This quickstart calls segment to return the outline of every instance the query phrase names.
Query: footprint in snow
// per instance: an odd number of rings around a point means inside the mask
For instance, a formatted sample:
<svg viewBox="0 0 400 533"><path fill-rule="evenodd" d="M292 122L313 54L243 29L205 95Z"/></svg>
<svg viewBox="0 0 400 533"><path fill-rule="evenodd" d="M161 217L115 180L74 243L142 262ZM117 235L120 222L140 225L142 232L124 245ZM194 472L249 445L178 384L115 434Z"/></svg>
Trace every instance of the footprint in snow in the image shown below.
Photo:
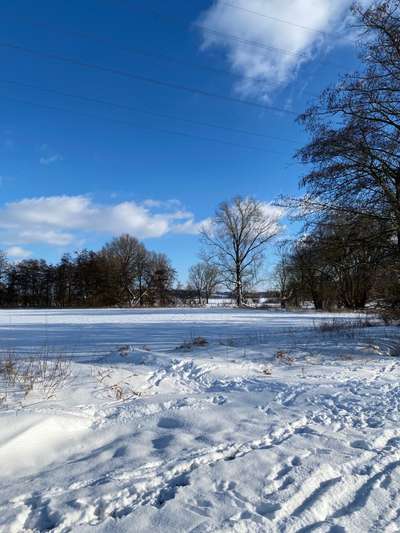
<svg viewBox="0 0 400 533"><path fill-rule="evenodd" d="M122 446L118 448L114 451L113 458L117 458L126 456L127 452L127 448L126 446Z"/></svg>
<svg viewBox="0 0 400 533"><path fill-rule="evenodd" d="M266 517L272 513L274 513L280 509L281 507L282 506L278 503L266 502L261 502L261 503L257 505L255 510L258 514L263 516Z"/></svg>
<svg viewBox="0 0 400 533"><path fill-rule="evenodd" d="M159 428L170 429L176 429L181 428L185 425L184 424L181 420L174 418L164 417L159 420L158 425Z"/></svg>
<svg viewBox="0 0 400 533"><path fill-rule="evenodd" d="M152 444L154 449L158 451L166 449L171 443L173 441L174 437L171 435L166 435L152 440Z"/></svg>
<svg viewBox="0 0 400 533"><path fill-rule="evenodd" d="M220 481L217 485L216 483L215 489L218 491L224 492L228 491L233 490L237 487L237 483L234 481Z"/></svg>
<svg viewBox="0 0 400 533"><path fill-rule="evenodd" d="M356 440L351 443L351 445L353 448L362 449L367 451L371 451L371 445L366 440L360 439L361 440Z"/></svg>

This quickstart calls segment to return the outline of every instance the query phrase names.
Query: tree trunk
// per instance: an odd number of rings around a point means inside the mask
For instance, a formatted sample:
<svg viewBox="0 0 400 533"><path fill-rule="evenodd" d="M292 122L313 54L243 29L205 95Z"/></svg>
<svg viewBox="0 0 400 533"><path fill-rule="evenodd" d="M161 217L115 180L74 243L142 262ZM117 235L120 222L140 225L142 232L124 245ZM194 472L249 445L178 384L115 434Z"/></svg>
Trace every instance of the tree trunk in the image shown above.
<svg viewBox="0 0 400 533"><path fill-rule="evenodd" d="M242 293L241 288L240 273L236 275L239 276L236 280L236 302L239 307L242 305Z"/></svg>

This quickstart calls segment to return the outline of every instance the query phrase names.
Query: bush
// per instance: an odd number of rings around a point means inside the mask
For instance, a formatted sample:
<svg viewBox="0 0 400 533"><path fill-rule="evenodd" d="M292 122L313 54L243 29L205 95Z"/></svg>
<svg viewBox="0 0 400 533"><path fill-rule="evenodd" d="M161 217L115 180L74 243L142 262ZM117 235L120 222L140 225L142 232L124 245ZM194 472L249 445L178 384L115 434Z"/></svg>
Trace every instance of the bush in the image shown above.
<svg viewBox="0 0 400 533"><path fill-rule="evenodd" d="M63 357L52 358L44 357L19 358L14 353L10 353L0 358L0 404L6 403L17 395L27 397L32 391L36 390L44 399L48 400L54 397L59 389L64 386L71 376L71 362Z"/></svg>

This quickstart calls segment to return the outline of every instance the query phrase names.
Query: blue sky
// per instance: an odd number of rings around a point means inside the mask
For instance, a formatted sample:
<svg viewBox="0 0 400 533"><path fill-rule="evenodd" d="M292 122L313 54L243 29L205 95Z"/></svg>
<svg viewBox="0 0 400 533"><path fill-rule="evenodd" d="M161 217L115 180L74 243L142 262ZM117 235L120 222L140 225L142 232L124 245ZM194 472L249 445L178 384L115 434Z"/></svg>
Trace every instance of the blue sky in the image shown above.
<svg viewBox="0 0 400 533"><path fill-rule="evenodd" d="M112 236L127 231L143 239L148 248L168 254L183 281L189 266L197 260L199 224L212 215L218 202L239 194L253 196L268 203L281 194L298 194L298 180L304 170L293 159L294 152L307 138L294 119L326 85L334 83L340 73L357 67L356 51L348 30L350 1L298 0L202 0L161 2L94 0L47 1L35 2L16 0L1 6L0 144L1 166L0 246L16 259L26 256L43 257L55 262L63 253L85 247L97 249ZM170 84L212 93L214 97L174 88ZM250 135L232 130L246 130ZM198 122L221 126L210 127Z"/></svg>

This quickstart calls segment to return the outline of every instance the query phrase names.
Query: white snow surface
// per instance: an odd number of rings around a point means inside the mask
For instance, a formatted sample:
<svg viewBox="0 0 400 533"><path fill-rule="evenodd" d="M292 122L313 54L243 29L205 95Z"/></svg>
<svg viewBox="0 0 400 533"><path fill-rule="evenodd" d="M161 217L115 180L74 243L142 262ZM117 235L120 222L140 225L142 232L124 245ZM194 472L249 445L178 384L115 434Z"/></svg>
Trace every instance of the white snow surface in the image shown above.
<svg viewBox="0 0 400 533"><path fill-rule="evenodd" d="M322 332L317 325L336 317L336 321L352 323L360 318L353 314L294 313L259 310L189 309L125 310L0 310L1 351L16 357L72 358L71 374L53 398L45 400L35 388L25 398L15 389L0 407L0 532L189 532L193 533L226 532L392 532L400 530L400 358L400 329L379 325ZM206 346L192 346L196 336L207 340Z"/></svg>

